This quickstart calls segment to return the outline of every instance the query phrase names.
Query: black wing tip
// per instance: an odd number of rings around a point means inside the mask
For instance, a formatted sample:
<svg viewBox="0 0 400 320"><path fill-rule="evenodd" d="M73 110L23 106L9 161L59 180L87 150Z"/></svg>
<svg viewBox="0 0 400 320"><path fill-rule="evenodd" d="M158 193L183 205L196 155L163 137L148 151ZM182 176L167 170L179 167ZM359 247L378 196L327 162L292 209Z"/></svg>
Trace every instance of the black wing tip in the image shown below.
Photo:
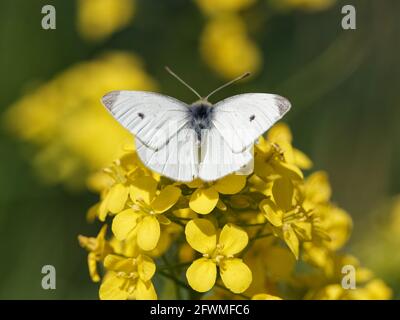
<svg viewBox="0 0 400 320"><path fill-rule="evenodd" d="M108 93L101 98L101 101L107 109L111 110L120 93L119 91L112 91Z"/></svg>
<svg viewBox="0 0 400 320"><path fill-rule="evenodd" d="M289 100L284 97L277 95L276 94L275 98L278 107L279 113L282 116L291 109L291 104Z"/></svg>

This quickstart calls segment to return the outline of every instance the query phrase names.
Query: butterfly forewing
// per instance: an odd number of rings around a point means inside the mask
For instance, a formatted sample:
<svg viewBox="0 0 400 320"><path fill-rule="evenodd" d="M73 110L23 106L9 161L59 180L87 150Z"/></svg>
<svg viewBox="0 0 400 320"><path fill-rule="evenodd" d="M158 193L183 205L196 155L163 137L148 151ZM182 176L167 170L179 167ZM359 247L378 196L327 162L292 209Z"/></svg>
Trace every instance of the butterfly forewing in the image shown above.
<svg viewBox="0 0 400 320"><path fill-rule="evenodd" d="M190 116L187 105L179 100L163 95L155 93L142 91L113 91L102 97L102 102L106 107L119 122L122 125L138 138L144 144L149 148L154 150L158 150L167 144L172 137L188 123Z"/></svg>
<svg viewBox="0 0 400 320"><path fill-rule="evenodd" d="M212 123L225 140L232 151L236 153L241 153L250 147L253 143L288 111L291 107L290 103L287 99L277 95L272 94L254 93L248 93L234 96L218 102L214 107Z"/></svg>

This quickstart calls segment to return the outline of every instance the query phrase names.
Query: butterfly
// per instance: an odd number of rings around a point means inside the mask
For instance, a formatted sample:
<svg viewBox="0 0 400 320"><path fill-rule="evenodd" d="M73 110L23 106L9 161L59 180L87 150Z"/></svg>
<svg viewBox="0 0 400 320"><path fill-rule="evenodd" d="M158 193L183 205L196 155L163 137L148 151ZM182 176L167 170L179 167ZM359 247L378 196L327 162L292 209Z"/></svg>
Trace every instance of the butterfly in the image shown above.
<svg viewBox="0 0 400 320"><path fill-rule="evenodd" d="M242 170L253 160L253 145L258 139L263 134L290 109L291 105L287 99L279 95L263 93L248 93L236 95L223 100L215 104L211 104L207 99L213 94L223 88L250 75L247 73L229 82L203 97L167 67L167 71L190 89L198 96L199 100L190 105L168 96L157 93L142 91L113 91L103 96L101 101L118 122L135 136L136 151L140 159L147 167L160 174L174 180L182 182L189 182L199 178L204 181L213 181L235 172Z"/></svg>

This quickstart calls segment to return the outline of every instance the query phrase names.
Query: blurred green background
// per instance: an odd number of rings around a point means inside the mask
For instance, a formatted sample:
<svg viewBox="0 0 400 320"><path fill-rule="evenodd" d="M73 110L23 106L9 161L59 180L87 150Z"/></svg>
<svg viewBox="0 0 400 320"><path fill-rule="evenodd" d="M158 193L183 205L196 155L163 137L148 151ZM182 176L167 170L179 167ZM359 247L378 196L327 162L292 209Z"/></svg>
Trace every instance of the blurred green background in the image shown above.
<svg viewBox="0 0 400 320"><path fill-rule="evenodd" d="M262 62L251 79L218 93L213 101L241 92L274 92L290 98L293 108L286 118L293 131L294 145L313 159L315 169L328 171L332 185L334 201L349 212L354 220L354 230L349 249L394 289L395 297L400 297L400 277L396 274L400 261L397 247L400 237L400 221L397 229L393 227L393 199L400 191L400 110L399 106L400 58L400 2L395 0L338 1L323 10L311 10L301 6L282 9L272 1L257 1L240 12L248 33L261 55ZM185 0L135 0L134 17L124 27L101 39L88 39L77 29L78 1L24 0L3 0L0 5L0 68L2 76L0 90L0 111L2 116L13 103L38 86L54 78L61 72L82 61L90 61L109 49L135 53L142 60L145 70L158 84L159 91L187 102L195 100L192 94L164 71L164 66L169 65L202 94L210 91L225 81L228 75L219 73L199 50L201 34L210 17L202 12L196 2ZM0 278L0 299L96 299L98 286L89 280L86 263L86 253L77 242L77 234L96 235L99 225L86 223L85 212L97 200L97 195L82 188L71 188L62 183L45 183L32 164L36 146L22 141L7 128L3 120L0 136L0 242L1 249ZM46 291L41 288L41 267L47 264L55 265L57 272L57 289ZM42 30L41 25L41 8L46 4L53 4L57 11L57 30ZM357 9L357 30L343 30L341 7L352 3ZM78 137L80 128L76 126Z"/></svg>

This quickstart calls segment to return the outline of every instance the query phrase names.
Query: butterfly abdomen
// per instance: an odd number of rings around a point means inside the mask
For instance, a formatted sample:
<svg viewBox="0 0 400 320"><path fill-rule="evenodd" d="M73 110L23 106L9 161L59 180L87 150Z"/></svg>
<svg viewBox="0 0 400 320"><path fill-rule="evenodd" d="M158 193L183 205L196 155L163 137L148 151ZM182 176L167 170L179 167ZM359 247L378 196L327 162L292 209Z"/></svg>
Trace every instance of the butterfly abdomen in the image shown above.
<svg viewBox="0 0 400 320"><path fill-rule="evenodd" d="M191 120L190 122L193 129L195 130L198 140L201 141L201 134L202 130L205 130L210 129L213 111L211 104L204 102L200 102L192 105L190 109L189 108L191 115Z"/></svg>

